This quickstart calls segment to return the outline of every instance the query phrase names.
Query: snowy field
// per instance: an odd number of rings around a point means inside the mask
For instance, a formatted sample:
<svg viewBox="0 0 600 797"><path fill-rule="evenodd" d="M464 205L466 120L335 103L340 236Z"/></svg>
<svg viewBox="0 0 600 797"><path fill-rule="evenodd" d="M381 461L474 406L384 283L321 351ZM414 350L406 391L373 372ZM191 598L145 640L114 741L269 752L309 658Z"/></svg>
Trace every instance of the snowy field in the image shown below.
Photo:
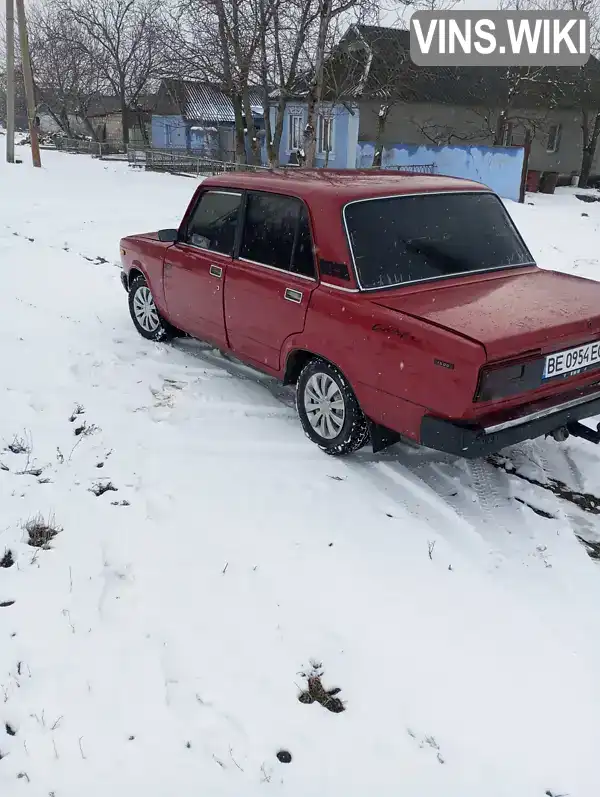
<svg viewBox="0 0 600 797"><path fill-rule="evenodd" d="M120 236L177 224L196 184L192 179L142 173L82 156L43 152L44 169L34 172L24 149L22 165L0 164L0 620L0 796L5 797L254 797L261 794L296 797L597 797L600 793L600 570L588 544L599 540L600 451L588 443L540 441L509 449L495 462L468 463L399 446L375 456L367 450L343 461L328 458L304 437L293 408L293 393L195 343L153 344L138 337L129 318L117 267ZM599 279L600 203L584 204L568 188L552 197L536 196L510 210L540 264ZM340 688L341 714L297 700L317 667L325 689ZM58 532L45 548L30 545L26 525L40 516Z"/></svg>

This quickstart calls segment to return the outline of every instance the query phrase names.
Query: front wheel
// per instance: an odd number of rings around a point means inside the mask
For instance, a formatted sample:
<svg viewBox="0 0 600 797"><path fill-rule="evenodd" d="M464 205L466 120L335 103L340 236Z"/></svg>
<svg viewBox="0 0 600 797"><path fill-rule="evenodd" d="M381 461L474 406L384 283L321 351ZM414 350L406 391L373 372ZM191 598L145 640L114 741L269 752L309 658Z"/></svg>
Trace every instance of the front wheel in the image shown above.
<svg viewBox="0 0 600 797"><path fill-rule="evenodd" d="M177 337L178 331L161 316L155 304L151 291L145 278L140 275L133 280L129 289L129 309L133 323L140 335L147 339L157 341L165 341Z"/></svg>
<svg viewBox="0 0 600 797"><path fill-rule="evenodd" d="M354 452L366 444L369 436L369 425L350 386L340 371L331 364L319 358L314 358L304 367L298 378L296 392L297 411L306 435L326 453L337 456L345 455Z"/></svg>

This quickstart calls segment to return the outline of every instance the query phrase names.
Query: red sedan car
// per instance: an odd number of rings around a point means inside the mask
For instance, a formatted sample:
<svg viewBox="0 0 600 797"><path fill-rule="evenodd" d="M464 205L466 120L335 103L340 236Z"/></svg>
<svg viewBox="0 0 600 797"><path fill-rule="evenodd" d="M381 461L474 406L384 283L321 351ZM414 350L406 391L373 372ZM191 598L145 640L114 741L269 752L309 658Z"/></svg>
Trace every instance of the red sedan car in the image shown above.
<svg viewBox="0 0 600 797"><path fill-rule="evenodd" d="M402 438L457 455L475 457L494 452L510 444L549 434L560 440L572 433L598 443L599 433L579 421L600 414L600 283L539 268L497 195L478 183L449 178L371 171L293 170L258 174L230 173L205 180L198 188L178 229L130 236L121 241L124 286L128 292L132 321L142 336L156 341L183 334L206 340L260 370L296 386L298 415L308 437L329 454L348 454L370 441L376 451Z"/></svg>

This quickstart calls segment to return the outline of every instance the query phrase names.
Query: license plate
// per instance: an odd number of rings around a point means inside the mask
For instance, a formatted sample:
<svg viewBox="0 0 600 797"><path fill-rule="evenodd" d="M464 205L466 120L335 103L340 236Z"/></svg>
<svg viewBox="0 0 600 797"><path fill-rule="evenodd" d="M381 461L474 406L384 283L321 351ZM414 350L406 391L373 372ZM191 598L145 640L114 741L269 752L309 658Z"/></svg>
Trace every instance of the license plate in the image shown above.
<svg viewBox="0 0 600 797"><path fill-rule="evenodd" d="M591 368L600 365L600 341L587 344L582 346L552 354L546 357L543 378L548 379L560 376L573 375Z"/></svg>

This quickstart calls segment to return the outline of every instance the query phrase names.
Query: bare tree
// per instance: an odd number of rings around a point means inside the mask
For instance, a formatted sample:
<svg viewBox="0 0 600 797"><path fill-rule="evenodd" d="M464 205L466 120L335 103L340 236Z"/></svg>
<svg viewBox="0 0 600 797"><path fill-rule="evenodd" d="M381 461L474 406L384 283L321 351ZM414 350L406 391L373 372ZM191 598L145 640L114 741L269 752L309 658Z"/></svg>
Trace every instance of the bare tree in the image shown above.
<svg viewBox="0 0 600 797"><path fill-rule="evenodd" d="M434 145L439 146L445 145L449 146L458 143L467 143L477 141L481 141L484 131L480 128L476 127L467 131L458 131L452 124L439 124L430 119L423 120L411 117L411 122L424 138Z"/></svg>
<svg viewBox="0 0 600 797"><path fill-rule="evenodd" d="M600 136L600 65L596 59L600 53L600 0L539 0L538 7L556 9L566 9L588 13L590 28L590 46L592 54L597 57L592 58L584 65L574 70L573 81L570 87L574 92L579 106L582 136L582 158L578 183L579 187L586 187L588 183L598 147Z"/></svg>
<svg viewBox="0 0 600 797"><path fill-rule="evenodd" d="M579 187L587 186L600 138L600 65L594 56L583 66L569 70L546 70L544 74L551 74L554 85L554 98L564 95L569 96L569 102L578 105L581 122L582 140L582 158L579 177ZM600 53L600 0L502 0L503 7L526 10L532 8L544 10L570 10L588 13L590 30L590 45L592 54L596 56Z"/></svg>
<svg viewBox="0 0 600 797"><path fill-rule="evenodd" d="M256 162L260 159L260 146L254 122L254 111L251 100L251 86L259 81L258 54L261 38L261 20L265 17L269 21L274 0L212 0L182 0L170 11L170 71L183 78L205 80L216 84L230 99L233 107L235 126L236 158L239 162L246 162L246 139L250 144L251 159Z"/></svg>
<svg viewBox="0 0 600 797"><path fill-rule="evenodd" d="M164 56L159 24L160 8L159 0L105 0L100 4L92 4L83 0L66 0L65 4L57 5L75 26L71 40L76 47L84 47L88 57L94 60L100 77L119 100L124 144L129 142L129 127L130 109L136 105L141 94L149 89L160 73L164 63ZM79 35L80 30L85 36Z"/></svg>
<svg viewBox="0 0 600 797"><path fill-rule="evenodd" d="M261 9L260 72L265 112L265 125L267 158L270 165L275 166L279 164L279 154L287 102L299 88L299 83L308 67L308 60L306 56L306 44L317 15L317 0L259 0ZM269 110L271 96L276 99L274 126L272 125Z"/></svg>
<svg viewBox="0 0 600 797"><path fill-rule="evenodd" d="M598 147L600 136L600 65L596 59L600 53L600 0L559 0L562 8L585 12L589 15L590 29L590 42L591 52L595 57L590 59L588 63L576 70L575 83L576 93L580 110L582 137L582 159L578 183L579 187L586 187L588 183Z"/></svg>
<svg viewBox="0 0 600 797"><path fill-rule="evenodd" d="M76 116L85 124L89 134L95 138L94 130L87 116L90 104L102 87L102 81L93 55L94 49L93 42L85 40L85 31L77 25L55 5L32 6L30 13L31 29L30 49L36 83L36 93L39 105L44 107L67 136L73 136L72 117Z"/></svg>
<svg viewBox="0 0 600 797"><path fill-rule="evenodd" d="M375 7L375 0L181 0L171 15L171 50L174 54L171 71L183 77L210 80L220 86L230 98L234 109L237 160L245 160L246 139L250 146L250 158L256 163L260 157L260 148L250 98L250 87L260 85L262 90L267 156L270 164L277 164L287 101L294 95L306 95L308 104L308 124L302 135L309 165L314 159L316 140L316 113L323 96L325 62L338 37L337 22L343 19L345 26L358 14ZM272 100L276 101L274 125L271 122L269 106Z"/></svg>
<svg viewBox="0 0 600 797"><path fill-rule="evenodd" d="M311 75L308 88L307 99L307 121L304 133L304 144L306 163L308 167L314 166L317 140L317 110L323 98L325 67L328 50L332 51L339 34L339 22L343 19L343 24L347 26L347 18L351 15L357 20L368 20L378 16L379 8L377 3L372 0L317 0L317 9L315 21L316 31L313 53Z"/></svg>

